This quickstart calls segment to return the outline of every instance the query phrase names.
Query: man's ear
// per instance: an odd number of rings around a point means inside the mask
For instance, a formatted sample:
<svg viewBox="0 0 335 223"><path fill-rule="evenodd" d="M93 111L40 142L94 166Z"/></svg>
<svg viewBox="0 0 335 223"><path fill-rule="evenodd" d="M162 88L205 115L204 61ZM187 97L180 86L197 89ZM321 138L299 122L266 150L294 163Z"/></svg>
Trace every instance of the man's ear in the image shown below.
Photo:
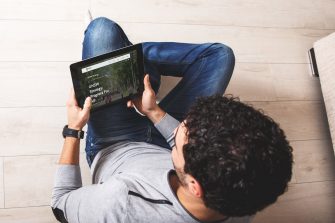
<svg viewBox="0 0 335 223"><path fill-rule="evenodd" d="M202 198L203 196L203 190L199 182L193 177L189 175L189 179L188 182L189 182L188 184L189 190L194 196L198 198Z"/></svg>

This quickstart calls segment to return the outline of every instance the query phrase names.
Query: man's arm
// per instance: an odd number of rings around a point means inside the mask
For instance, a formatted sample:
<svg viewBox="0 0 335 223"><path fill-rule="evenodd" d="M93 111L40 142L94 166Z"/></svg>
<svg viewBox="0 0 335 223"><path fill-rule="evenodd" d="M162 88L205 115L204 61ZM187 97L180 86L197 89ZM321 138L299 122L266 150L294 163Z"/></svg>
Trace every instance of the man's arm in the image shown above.
<svg viewBox="0 0 335 223"><path fill-rule="evenodd" d="M121 222L120 220L126 215L127 209L126 207L127 203L128 189L126 185L116 177L110 179L102 184L95 184L82 187L80 179L81 181L79 165L59 165L56 175L58 178L55 183L53 196L51 206L54 214L57 220L63 223L71 222L72 223L87 223L98 222L98 219L105 219L106 222ZM56 197L57 194L61 196Z"/></svg>
<svg viewBox="0 0 335 223"><path fill-rule="evenodd" d="M164 137L172 148L174 145L174 130L179 126L180 122L168 114L159 107L156 102L156 96L154 91L151 86L149 79L149 75L146 75L144 79L144 91L142 97L131 101L128 101L127 106L130 107L136 107L140 112L144 114L153 122L155 126L158 130Z"/></svg>
<svg viewBox="0 0 335 223"><path fill-rule="evenodd" d="M80 139L72 137L65 137L63 147L61 154L58 164L57 171L55 177L55 184L53 190L52 204L58 203L59 199L66 194L73 190L80 188L82 184L81 174L79 166ZM74 92L72 91L69 99L67 104L68 122L68 127L77 130L81 130L88 120L91 103L90 99L87 99L85 103L84 109L79 108L76 101L74 96Z"/></svg>
<svg viewBox="0 0 335 223"><path fill-rule="evenodd" d="M62 165L66 164L71 165L79 165L79 155L80 149L79 147L80 143L80 139L75 138L71 137L66 137L64 141L63 148L58 164Z"/></svg>
<svg viewBox="0 0 335 223"><path fill-rule="evenodd" d="M66 137L64 141L63 147L56 172L51 204L54 213L57 219L62 222L66 222L65 216L62 208L59 208L66 198L70 192L78 189L82 186L82 182L80 169L79 164L79 154L80 150L79 146L80 144L79 139L71 137ZM67 104L67 112L68 126L70 129L81 130L86 124L89 118L90 111L91 105L91 99L89 98L86 99L83 109L79 107L75 98L74 91L72 90L69 98Z"/></svg>
<svg viewBox="0 0 335 223"><path fill-rule="evenodd" d="M61 155L59 161L56 172L51 204L52 210L57 220L63 223L71 222L72 223L87 223L96 222L100 219L104 219L108 222L119 222L126 214L126 209L128 190L127 186L121 181L116 178L110 179L102 184L95 184L82 187L82 181L79 163L79 139L66 137ZM90 97L86 99L83 109L79 108L75 99L73 90L67 104L68 128L77 130L81 130L86 124L89 118L89 114L91 106L91 102Z"/></svg>
<svg viewBox="0 0 335 223"><path fill-rule="evenodd" d="M90 97L86 98L84 105L82 109L79 107L77 102L75 98L75 94L72 88L69 98L67 102L67 110L68 128L81 131L86 124L89 118L92 102ZM64 164L73 165L79 165L79 147L80 143L78 138L70 137L66 137L64 143L63 148L59 162L60 165Z"/></svg>

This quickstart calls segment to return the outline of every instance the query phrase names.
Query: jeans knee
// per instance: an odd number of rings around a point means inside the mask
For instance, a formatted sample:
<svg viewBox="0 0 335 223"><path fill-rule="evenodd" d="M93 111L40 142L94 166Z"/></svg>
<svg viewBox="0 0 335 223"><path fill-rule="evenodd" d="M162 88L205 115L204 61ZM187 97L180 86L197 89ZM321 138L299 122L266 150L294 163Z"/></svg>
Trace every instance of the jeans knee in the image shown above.
<svg viewBox="0 0 335 223"><path fill-rule="evenodd" d="M235 56L233 51L230 47L226 45L221 43L217 43L216 45L215 43L215 48L217 49L218 53L218 57L224 57L230 61L228 62L235 62Z"/></svg>
<svg viewBox="0 0 335 223"><path fill-rule="evenodd" d="M93 19L88 26L87 29L88 29L92 30L90 29L96 30L98 28L107 28L111 26L115 26L116 24L116 22L105 17L99 17L94 19Z"/></svg>
<svg viewBox="0 0 335 223"><path fill-rule="evenodd" d="M99 41L99 39L103 37L108 39L112 39L113 37L114 36L118 34L118 27L117 23L105 17L99 17L91 21L86 30L85 35L87 38L94 39L94 41Z"/></svg>
<svg viewBox="0 0 335 223"><path fill-rule="evenodd" d="M228 46L224 44L220 43L211 43L210 45L202 56L209 56L213 58L213 59L217 61L220 60L225 60L225 63L229 62L231 64L232 62L234 66L235 60L235 58L233 50Z"/></svg>
<svg viewBox="0 0 335 223"><path fill-rule="evenodd" d="M219 43L215 45L217 52L217 53L216 57L219 63L220 64L222 65L222 69L224 70L231 75L235 65L235 56L233 50L229 46Z"/></svg>
<svg viewBox="0 0 335 223"><path fill-rule="evenodd" d="M215 68L215 70L212 74L213 79L216 82L215 87L217 89L221 89L217 92L223 93L227 86L231 78L234 69L235 63L235 58L233 50L228 46L220 43L216 43L212 45L211 45L210 49L209 49L211 57L212 57L210 61L214 64Z"/></svg>

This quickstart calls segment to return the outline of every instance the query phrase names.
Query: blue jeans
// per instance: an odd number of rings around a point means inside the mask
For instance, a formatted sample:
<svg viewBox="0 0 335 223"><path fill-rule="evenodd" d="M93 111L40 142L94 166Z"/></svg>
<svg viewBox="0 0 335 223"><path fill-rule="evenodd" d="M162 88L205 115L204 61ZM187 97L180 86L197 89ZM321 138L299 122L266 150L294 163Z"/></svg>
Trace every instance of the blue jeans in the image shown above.
<svg viewBox="0 0 335 223"><path fill-rule="evenodd" d="M161 75L168 76L182 77L181 81L160 101L159 106L165 111L175 118L180 121L184 120L190 107L195 101L197 97L208 96L215 94L223 94L230 80L234 68L235 58L232 49L227 46L220 43L210 43L198 44L167 42L143 42L144 66L145 73L149 74L151 84L153 89L157 93L160 86ZM170 149L170 147L162 135L157 130L149 119L140 115L132 108L126 107L126 101L118 104L107 107L92 113L88 122L88 129L86 139L86 156L90 166L96 154L102 149L115 143L126 140L146 142L154 144ZM128 39L121 27L116 23L106 18L101 17L94 20L90 23L85 32L83 47L82 59L86 59L106 53L132 44Z"/></svg>

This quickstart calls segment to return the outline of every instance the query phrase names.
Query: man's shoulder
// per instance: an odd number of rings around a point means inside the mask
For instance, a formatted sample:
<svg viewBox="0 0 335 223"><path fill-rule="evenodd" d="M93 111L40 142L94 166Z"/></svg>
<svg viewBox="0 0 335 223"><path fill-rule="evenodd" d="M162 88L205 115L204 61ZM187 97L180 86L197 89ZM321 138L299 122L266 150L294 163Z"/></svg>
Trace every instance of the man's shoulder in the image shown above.
<svg viewBox="0 0 335 223"><path fill-rule="evenodd" d="M108 212L108 210L114 210L112 212L121 218L123 214L123 221L126 222L149 222L153 219L161 219L161 222L166 222L178 216L173 204L175 201L166 193L166 189L170 186L163 181L161 185L155 185L157 184L148 182L137 175L121 173L109 179L101 185L102 190L107 189L103 207L103 212ZM109 215L108 213L104 213L104 215Z"/></svg>
<svg viewBox="0 0 335 223"><path fill-rule="evenodd" d="M123 196L127 195L140 194L144 196L157 196L155 197L165 196L161 194L165 194L169 187L167 179L167 175L168 171L164 169L153 171L147 171L142 173L138 172L120 172L110 177L106 181L98 182L101 186L102 190L106 190L113 194L116 193ZM152 173L150 176L146 175Z"/></svg>
<svg viewBox="0 0 335 223"><path fill-rule="evenodd" d="M129 190L127 183L118 177L112 177L104 181L99 182L97 186L100 189L98 189L100 196L105 197L111 197L113 200L113 202L123 202L127 199L127 195Z"/></svg>
<svg viewBox="0 0 335 223"><path fill-rule="evenodd" d="M119 172L140 173L146 174L147 170L154 171L158 168L164 168L168 169L173 167L171 160L171 151L167 149L151 144L143 142L127 142L114 147L109 147L103 150L97 154L91 167L93 178L93 182L99 182L104 178L108 178L112 175Z"/></svg>

